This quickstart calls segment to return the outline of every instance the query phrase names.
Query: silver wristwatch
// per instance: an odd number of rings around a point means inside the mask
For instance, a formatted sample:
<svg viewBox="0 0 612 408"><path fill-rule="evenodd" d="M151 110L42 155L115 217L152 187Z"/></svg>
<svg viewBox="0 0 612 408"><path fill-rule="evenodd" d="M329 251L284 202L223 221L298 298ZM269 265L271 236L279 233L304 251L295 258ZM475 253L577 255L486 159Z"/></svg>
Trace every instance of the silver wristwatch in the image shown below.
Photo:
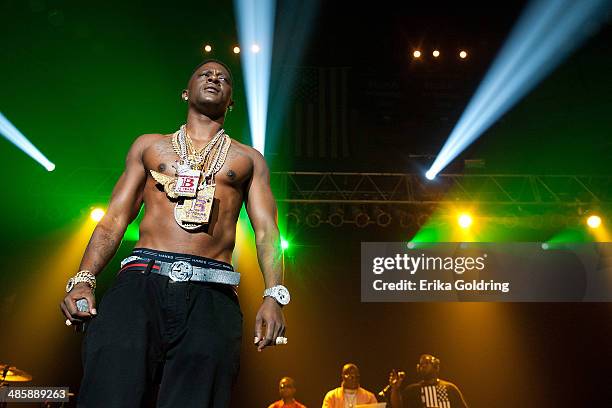
<svg viewBox="0 0 612 408"><path fill-rule="evenodd" d="M263 297L269 296L275 299L279 304L283 306L287 305L290 301L290 295L288 290L285 286L281 285L277 285L270 288L265 289L264 292Z"/></svg>

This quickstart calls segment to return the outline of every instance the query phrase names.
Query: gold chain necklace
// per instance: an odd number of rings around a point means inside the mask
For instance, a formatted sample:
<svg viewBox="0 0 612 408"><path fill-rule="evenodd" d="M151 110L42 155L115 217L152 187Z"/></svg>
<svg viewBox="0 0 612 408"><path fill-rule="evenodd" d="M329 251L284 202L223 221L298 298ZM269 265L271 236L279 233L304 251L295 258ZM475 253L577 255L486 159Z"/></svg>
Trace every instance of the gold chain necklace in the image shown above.
<svg viewBox="0 0 612 408"><path fill-rule="evenodd" d="M186 131L186 126L182 125L178 132L176 132L173 136L172 142L175 153L179 156L180 160L179 166L186 165L191 169L195 170L199 170L209 154L224 133L224 129L220 129L215 135L199 152L194 148L193 143Z"/></svg>

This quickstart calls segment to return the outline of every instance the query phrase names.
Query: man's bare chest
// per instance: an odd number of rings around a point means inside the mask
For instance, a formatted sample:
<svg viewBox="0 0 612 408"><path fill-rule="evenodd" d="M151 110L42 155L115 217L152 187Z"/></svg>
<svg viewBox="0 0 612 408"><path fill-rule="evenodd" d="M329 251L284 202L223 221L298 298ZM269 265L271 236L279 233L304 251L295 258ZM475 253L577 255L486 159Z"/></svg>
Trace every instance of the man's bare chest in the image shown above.
<svg viewBox="0 0 612 408"><path fill-rule="evenodd" d="M239 146L235 146L233 142L229 149L224 163L220 170L215 174L214 178L216 185L225 185L237 188L241 186L251 178L253 170L252 160L245 154L241 150ZM152 170L173 177L177 174L177 169L180 159L173 147L169 137L165 137L147 148L143 154L143 161L148 174Z"/></svg>

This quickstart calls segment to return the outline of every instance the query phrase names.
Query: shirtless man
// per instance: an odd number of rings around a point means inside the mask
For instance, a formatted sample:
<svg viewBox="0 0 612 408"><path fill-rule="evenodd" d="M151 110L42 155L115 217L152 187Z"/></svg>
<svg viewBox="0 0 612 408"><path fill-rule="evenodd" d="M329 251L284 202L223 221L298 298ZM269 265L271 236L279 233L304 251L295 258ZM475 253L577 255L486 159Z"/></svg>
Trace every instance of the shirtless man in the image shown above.
<svg viewBox="0 0 612 408"><path fill-rule="evenodd" d="M276 207L269 183L269 172L263 156L252 148L225 137L221 131L226 112L233 105L231 72L221 61L207 60L195 69L182 96L189 106L182 140L180 135L145 134L135 140L127 155L126 166L113 191L107 213L95 228L80 265L78 274L69 280L66 297L60 305L69 325L88 321L82 352L84 372L78 402L79 407L138 407L150 398L150 389L158 388L157 407L228 407L232 386L238 373L242 328L242 317L235 289L239 276L230 264L234 247L237 221L243 200L254 230L259 263L267 289L256 318L254 343L258 351L274 344L286 344L284 319L281 307L288 302L288 293L282 285L281 254L276 216ZM192 202L189 198L177 197L173 185L163 185L156 179L171 180L188 187L193 185L179 177L185 170L185 157L203 172L195 182L205 192L207 184L215 183L214 198L208 223L194 224L175 219L177 204ZM95 278L114 256L129 223L134 220L143 204L146 211L140 226L140 237L131 256L125 259L118 276L97 310L94 296ZM215 156L224 156L221 141L225 139L226 159L213 178L206 179L207 166L214 166ZM186 156L184 152L198 153L217 139L217 143L199 167L195 156ZM88 302L86 311L78 311L77 302L84 299Z"/></svg>

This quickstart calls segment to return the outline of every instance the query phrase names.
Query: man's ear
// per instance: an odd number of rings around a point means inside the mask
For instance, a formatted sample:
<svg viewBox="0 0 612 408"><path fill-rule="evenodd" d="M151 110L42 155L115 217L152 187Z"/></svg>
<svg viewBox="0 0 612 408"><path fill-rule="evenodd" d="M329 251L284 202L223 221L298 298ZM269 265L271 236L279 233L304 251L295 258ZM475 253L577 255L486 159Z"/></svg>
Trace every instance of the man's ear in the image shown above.
<svg viewBox="0 0 612 408"><path fill-rule="evenodd" d="M183 100L187 101L188 99L188 92L185 88L185 90L183 90L181 96Z"/></svg>

